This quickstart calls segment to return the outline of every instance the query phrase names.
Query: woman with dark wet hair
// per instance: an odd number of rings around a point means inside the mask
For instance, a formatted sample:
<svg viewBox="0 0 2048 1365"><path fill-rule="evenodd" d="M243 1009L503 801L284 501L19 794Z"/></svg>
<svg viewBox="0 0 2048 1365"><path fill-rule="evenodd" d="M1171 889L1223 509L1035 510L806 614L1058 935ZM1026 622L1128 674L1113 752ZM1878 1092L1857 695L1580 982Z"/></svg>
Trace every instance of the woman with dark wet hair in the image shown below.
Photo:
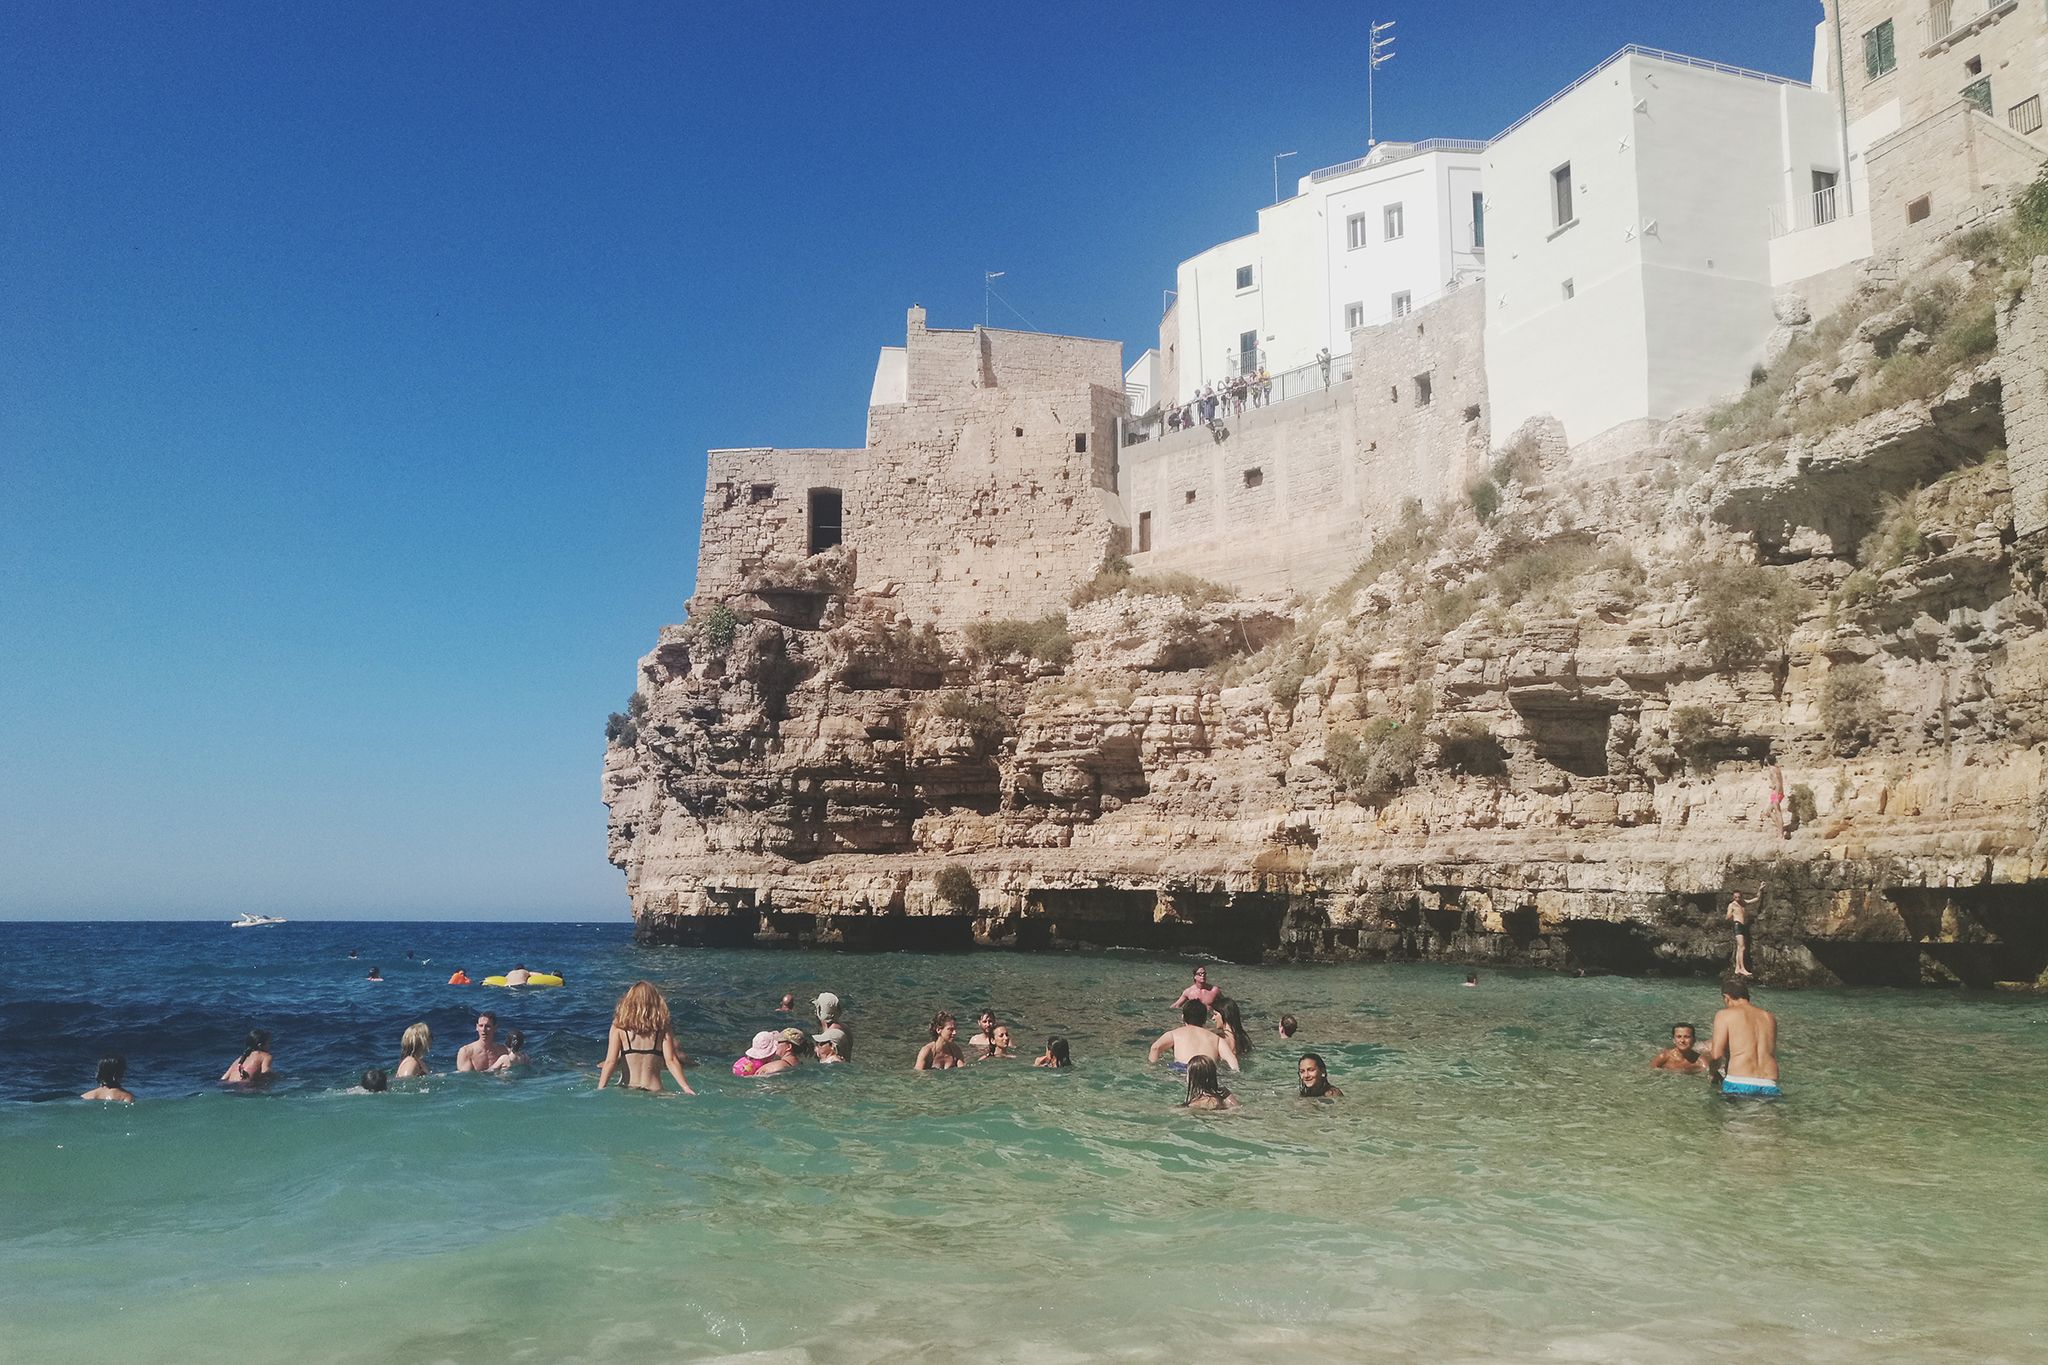
<svg viewBox="0 0 2048 1365"><path fill-rule="evenodd" d="M274 1074L270 1032L261 1028L250 1031L246 1038L244 1051L230 1066L220 1079L223 1083L246 1084L268 1079Z"/></svg>
<svg viewBox="0 0 2048 1365"><path fill-rule="evenodd" d="M98 1062L96 1087L82 1094L81 1098L86 1100L128 1103L134 1103L135 1096L124 1088L125 1070L125 1058L118 1055L109 1055Z"/></svg>
<svg viewBox="0 0 2048 1365"><path fill-rule="evenodd" d="M1229 1091L1220 1086L1215 1060L1204 1055L1191 1058L1187 1065L1187 1095L1181 1106L1192 1109L1221 1111L1239 1108L1239 1103Z"/></svg>
<svg viewBox="0 0 2048 1365"><path fill-rule="evenodd" d="M1313 1052L1304 1052L1297 1065L1300 1084L1299 1096L1309 1098L1342 1097L1343 1092L1329 1081L1326 1065L1321 1057Z"/></svg>

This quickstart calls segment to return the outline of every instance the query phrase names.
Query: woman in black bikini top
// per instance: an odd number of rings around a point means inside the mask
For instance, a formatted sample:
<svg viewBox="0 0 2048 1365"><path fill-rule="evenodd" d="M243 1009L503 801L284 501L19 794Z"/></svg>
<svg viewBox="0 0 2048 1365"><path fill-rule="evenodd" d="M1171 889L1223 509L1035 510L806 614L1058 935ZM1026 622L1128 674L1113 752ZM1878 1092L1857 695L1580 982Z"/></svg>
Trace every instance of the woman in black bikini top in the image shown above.
<svg viewBox="0 0 2048 1365"><path fill-rule="evenodd" d="M695 1094L683 1075L683 1059L675 1045L668 1006L656 987L641 980L628 989L617 1004L609 1031L606 1056L599 1071L598 1088L605 1088L615 1071L624 1068L627 1087L657 1092L663 1089L662 1072L665 1068L685 1094ZM635 1037L648 1040L644 1045L634 1046Z"/></svg>

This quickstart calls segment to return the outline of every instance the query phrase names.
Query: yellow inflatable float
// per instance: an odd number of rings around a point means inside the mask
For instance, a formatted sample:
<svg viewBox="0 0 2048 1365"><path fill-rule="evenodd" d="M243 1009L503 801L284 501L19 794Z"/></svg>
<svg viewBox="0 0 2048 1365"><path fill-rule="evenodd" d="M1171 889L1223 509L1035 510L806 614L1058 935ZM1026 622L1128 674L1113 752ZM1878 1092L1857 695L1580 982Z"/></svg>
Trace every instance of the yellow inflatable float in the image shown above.
<svg viewBox="0 0 2048 1365"><path fill-rule="evenodd" d="M531 973L524 986L557 987L563 985L563 978L559 975L543 973ZM501 974L485 977L482 984L486 986L503 987L508 986L507 977Z"/></svg>

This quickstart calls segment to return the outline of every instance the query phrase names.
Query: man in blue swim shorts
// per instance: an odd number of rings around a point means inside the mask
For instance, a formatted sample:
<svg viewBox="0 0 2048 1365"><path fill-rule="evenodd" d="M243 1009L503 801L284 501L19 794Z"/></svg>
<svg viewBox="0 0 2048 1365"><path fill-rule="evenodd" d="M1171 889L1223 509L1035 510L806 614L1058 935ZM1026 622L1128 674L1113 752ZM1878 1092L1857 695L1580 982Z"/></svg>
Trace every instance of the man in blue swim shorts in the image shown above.
<svg viewBox="0 0 2048 1365"><path fill-rule="evenodd" d="M1749 982L1741 977L1731 977L1722 983L1723 1007L1715 1015L1708 1061L1711 1073L1718 1079L1720 1091L1726 1097L1775 1098L1781 1096L1779 1068L1776 1056L1776 1022L1773 1015L1751 1003Z"/></svg>

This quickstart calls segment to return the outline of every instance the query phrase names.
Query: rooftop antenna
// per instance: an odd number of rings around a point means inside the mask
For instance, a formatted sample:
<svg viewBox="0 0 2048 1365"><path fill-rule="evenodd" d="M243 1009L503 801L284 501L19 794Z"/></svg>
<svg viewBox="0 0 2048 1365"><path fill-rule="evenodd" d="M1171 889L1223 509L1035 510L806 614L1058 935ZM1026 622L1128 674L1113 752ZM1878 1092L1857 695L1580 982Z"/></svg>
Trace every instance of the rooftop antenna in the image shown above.
<svg viewBox="0 0 2048 1365"><path fill-rule="evenodd" d="M1291 151L1277 154L1273 158L1274 202L1277 206L1280 200L1278 173L1278 160L1296 156L1297 152Z"/></svg>
<svg viewBox="0 0 2048 1365"><path fill-rule="evenodd" d="M994 279L1003 277L1007 272L999 271L990 272L984 271L984 327L990 325L991 313L992 284Z"/></svg>
<svg viewBox="0 0 2048 1365"><path fill-rule="evenodd" d="M1368 74L1368 155L1375 144L1374 75L1378 68L1394 59L1395 21L1370 22Z"/></svg>

